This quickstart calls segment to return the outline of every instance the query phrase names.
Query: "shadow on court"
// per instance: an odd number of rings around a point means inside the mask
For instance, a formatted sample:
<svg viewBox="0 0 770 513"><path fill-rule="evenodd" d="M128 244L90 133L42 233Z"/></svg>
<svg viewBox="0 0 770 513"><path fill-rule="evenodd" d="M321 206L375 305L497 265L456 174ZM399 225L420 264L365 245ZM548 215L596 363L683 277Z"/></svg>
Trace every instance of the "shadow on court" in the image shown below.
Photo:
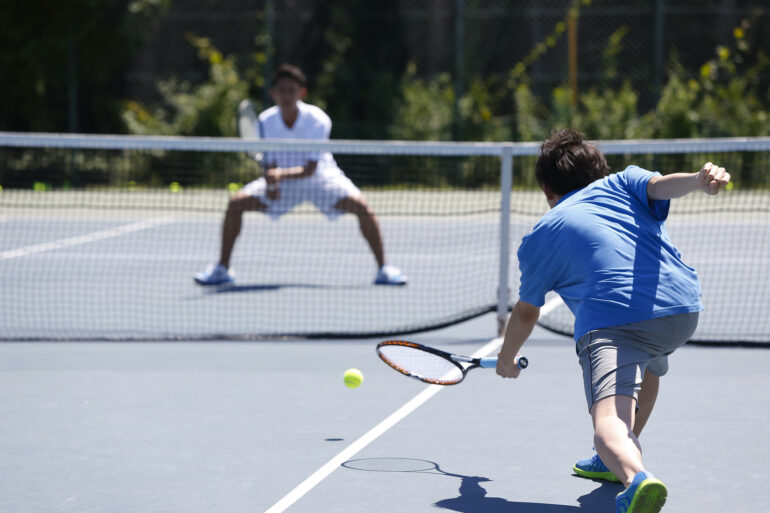
<svg viewBox="0 0 770 513"><path fill-rule="evenodd" d="M432 505L437 508L464 513L581 513L606 510L614 504L614 496L623 489L616 483L602 483L591 492L578 498L579 506L514 501L499 497L489 497L486 490L480 483L493 481L484 476L471 476L443 471L435 461L406 458L370 458L347 461L341 466L354 470L372 472L426 473L443 475L460 480L459 496L440 500Z"/></svg>
<svg viewBox="0 0 770 513"><path fill-rule="evenodd" d="M579 506L573 506L543 503L521 502L508 500L500 497L487 497L487 491L479 484L491 480L480 476L458 476L461 480L458 497L446 499L434 503L434 507L465 513L567 513L594 512L608 509L614 502L614 498L619 490L619 486L607 483L601 485L590 493L578 498Z"/></svg>
<svg viewBox="0 0 770 513"><path fill-rule="evenodd" d="M370 288L371 284L359 285L332 285L301 283L275 283L271 284L253 284L235 285L216 287L212 287L209 289L204 289L207 293L214 294L244 293L251 292L264 292L275 291L283 289L305 289L328 290L348 290Z"/></svg>

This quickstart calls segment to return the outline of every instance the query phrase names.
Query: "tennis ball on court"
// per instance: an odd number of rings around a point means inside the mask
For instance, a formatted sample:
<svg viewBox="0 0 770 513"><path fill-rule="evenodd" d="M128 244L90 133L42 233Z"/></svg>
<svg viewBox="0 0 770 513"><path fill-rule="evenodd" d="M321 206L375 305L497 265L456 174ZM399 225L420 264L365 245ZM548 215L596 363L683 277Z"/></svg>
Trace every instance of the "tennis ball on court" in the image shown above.
<svg viewBox="0 0 770 513"><path fill-rule="evenodd" d="M180 184L177 182L173 182L169 185L169 189L171 193L176 193L180 192L181 188Z"/></svg>
<svg viewBox="0 0 770 513"><path fill-rule="evenodd" d="M725 187L726 190L729 191L733 189L734 187L734 183L732 182L728 182Z"/></svg>
<svg viewBox="0 0 770 513"><path fill-rule="evenodd" d="M343 378L344 382L346 386L353 389L359 387L363 380L363 375L361 371L354 368L352 368L345 371Z"/></svg>
<svg viewBox="0 0 770 513"><path fill-rule="evenodd" d="M231 183L233 182L229 183L227 187L230 193L234 193L238 191L241 187L241 184L237 183Z"/></svg>

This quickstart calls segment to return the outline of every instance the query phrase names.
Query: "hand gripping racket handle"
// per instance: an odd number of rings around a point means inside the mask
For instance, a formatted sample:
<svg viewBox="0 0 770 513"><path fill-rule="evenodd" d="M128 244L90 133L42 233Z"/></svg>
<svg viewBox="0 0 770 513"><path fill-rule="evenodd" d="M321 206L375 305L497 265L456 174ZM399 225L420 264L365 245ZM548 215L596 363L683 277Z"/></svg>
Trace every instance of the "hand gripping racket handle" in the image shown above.
<svg viewBox="0 0 770 513"><path fill-rule="evenodd" d="M497 357L490 357L486 358L481 358L479 363L481 368L492 368L496 367L498 359ZM524 356L517 356L515 359L516 364L521 370L525 369L528 365L528 359Z"/></svg>

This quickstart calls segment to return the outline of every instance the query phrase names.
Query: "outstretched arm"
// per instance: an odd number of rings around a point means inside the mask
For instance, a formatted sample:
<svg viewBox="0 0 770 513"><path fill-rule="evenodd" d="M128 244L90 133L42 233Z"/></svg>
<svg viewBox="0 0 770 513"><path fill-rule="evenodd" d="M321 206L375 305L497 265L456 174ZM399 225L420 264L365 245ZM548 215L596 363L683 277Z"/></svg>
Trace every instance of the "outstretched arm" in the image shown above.
<svg viewBox="0 0 770 513"><path fill-rule="evenodd" d="M280 168L274 165L274 164L266 170L264 174L268 188L268 197L275 200L279 197L279 185L280 181L288 179L295 179L304 178L310 176L316 171L317 161L309 161L303 166L298 166L286 168Z"/></svg>
<svg viewBox="0 0 770 513"><path fill-rule="evenodd" d="M648 200L666 200L684 196L700 188L708 194L714 195L730 181L730 174L723 168L708 162L696 173L676 173L664 176L656 176L649 180L647 187Z"/></svg>
<svg viewBox="0 0 770 513"><path fill-rule="evenodd" d="M275 183L281 180L290 179L297 179L310 176L315 172L317 165L317 161L309 161L303 166L298 166L285 168L273 167L269 168L265 173L268 183Z"/></svg>
<svg viewBox="0 0 770 513"><path fill-rule="evenodd" d="M531 333L539 317L540 308L520 300L515 305L512 311L506 330L502 347L498 357L497 370L497 374L503 377L518 377L520 370L515 363L515 358L524 343Z"/></svg>

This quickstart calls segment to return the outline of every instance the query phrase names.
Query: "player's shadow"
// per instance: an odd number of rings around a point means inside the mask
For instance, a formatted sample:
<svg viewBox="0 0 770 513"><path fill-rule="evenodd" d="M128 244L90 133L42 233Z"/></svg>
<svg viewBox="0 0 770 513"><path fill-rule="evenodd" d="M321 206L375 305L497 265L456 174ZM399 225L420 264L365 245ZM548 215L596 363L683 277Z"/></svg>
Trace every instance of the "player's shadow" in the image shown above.
<svg viewBox="0 0 770 513"><path fill-rule="evenodd" d="M226 294L256 292L266 292L275 291L283 289L306 289L329 290L344 290L359 289L370 286L369 284L363 285L336 285L322 284L300 283L257 283L255 284L243 284L218 287L213 287L206 292L213 294Z"/></svg>
<svg viewBox="0 0 770 513"><path fill-rule="evenodd" d="M471 476L447 472L441 469L437 463L431 461L406 458L368 458L370 459L351 460L342 464L345 468L374 472L405 472L419 474L426 473L437 474L460 479L459 496L436 501L433 505L437 508L464 513L585 513L605 510L614 506L614 498L621 488L615 483L603 483L597 488L577 499L579 506L513 501L500 497L489 497L487 491L481 484L492 480L482 476Z"/></svg>
<svg viewBox="0 0 770 513"><path fill-rule="evenodd" d="M614 498L618 491L618 486L606 482L591 492L577 499L580 506L575 506L543 503L512 501L504 498L487 496L487 491L479 484L491 480L481 476L467 476L455 474L447 474L461 479L458 497L444 499L433 504L438 508L465 513L581 513L601 511L606 510L614 505Z"/></svg>

